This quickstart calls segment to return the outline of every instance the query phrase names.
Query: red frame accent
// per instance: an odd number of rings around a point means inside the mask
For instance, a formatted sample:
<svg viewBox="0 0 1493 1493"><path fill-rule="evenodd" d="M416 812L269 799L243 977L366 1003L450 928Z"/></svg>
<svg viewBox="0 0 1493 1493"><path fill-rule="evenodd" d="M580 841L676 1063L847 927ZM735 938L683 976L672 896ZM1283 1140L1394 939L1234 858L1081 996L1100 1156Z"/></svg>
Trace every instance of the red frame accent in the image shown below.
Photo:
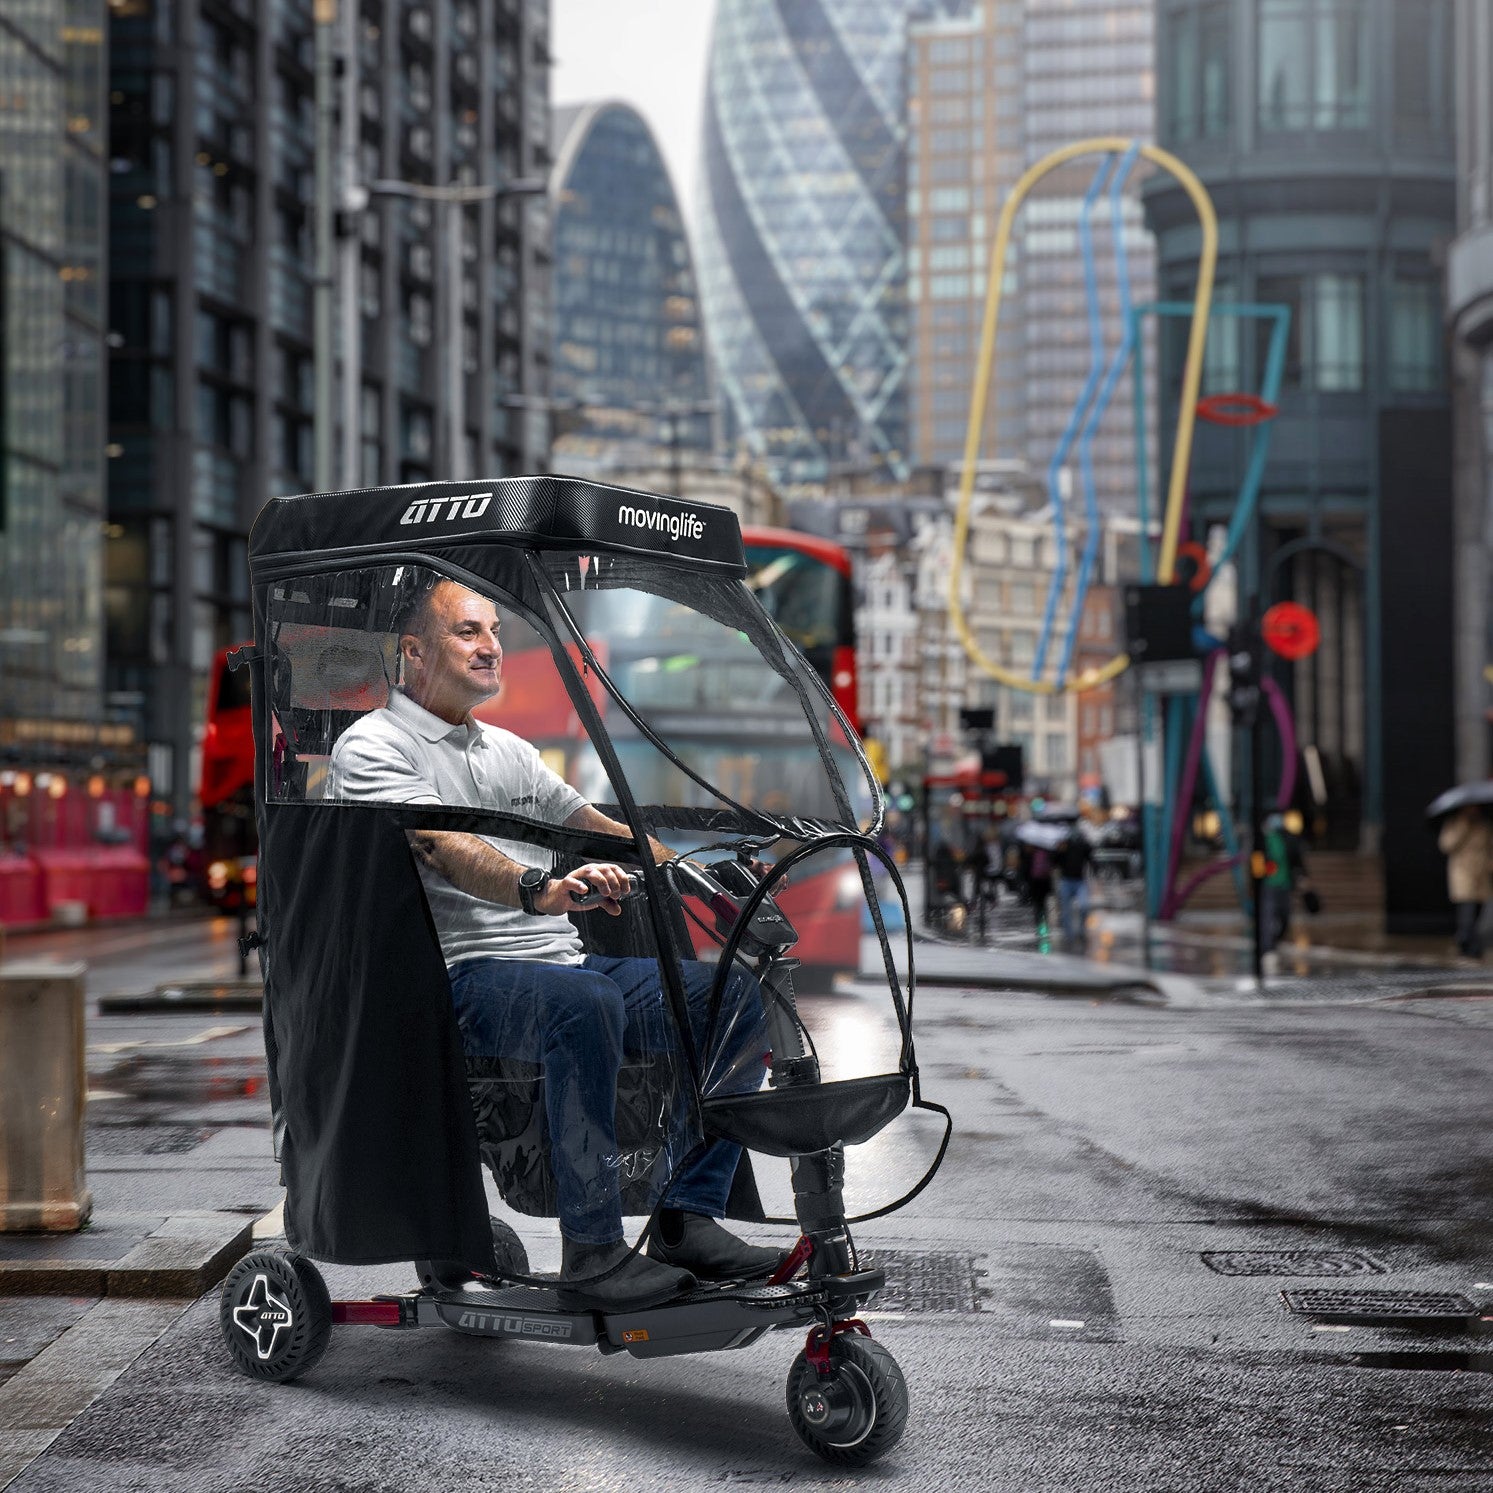
<svg viewBox="0 0 1493 1493"><path fill-rule="evenodd" d="M332 1302L332 1321L336 1324L389 1326L397 1327L403 1324L404 1319L402 1303L396 1301L359 1300Z"/></svg>
<svg viewBox="0 0 1493 1493"><path fill-rule="evenodd" d="M870 1328L860 1319L848 1319L843 1321L837 1321L827 1326L819 1322L809 1331L804 1351L805 1358L813 1366L820 1377L827 1377L830 1373L830 1347L834 1336L844 1332L854 1331L871 1338Z"/></svg>
<svg viewBox="0 0 1493 1493"><path fill-rule="evenodd" d="M789 1281L809 1259L813 1252L812 1242L805 1236L801 1236L788 1256L766 1282L770 1285L780 1285Z"/></svg>
<svg viewBox="0 0 1493 1493"><path fill-rule="evenodd" d="M1232 427L1246 427L1264 423L1278 415L1278 406L1255 394L1242 391L1238 392L1213 394L1198 400L1195 408L1198 417L1210 423Z"/></svg>

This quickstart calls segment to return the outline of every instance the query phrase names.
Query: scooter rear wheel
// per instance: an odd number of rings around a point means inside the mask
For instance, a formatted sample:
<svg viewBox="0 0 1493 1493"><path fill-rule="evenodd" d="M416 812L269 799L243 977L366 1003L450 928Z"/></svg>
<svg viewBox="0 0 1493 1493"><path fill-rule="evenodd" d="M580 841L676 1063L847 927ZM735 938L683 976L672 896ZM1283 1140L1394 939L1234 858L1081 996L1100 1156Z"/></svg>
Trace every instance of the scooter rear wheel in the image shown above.
<svg viewBox="0 0 1493 1493"><path fill-rule="evenodd" d="M824 1380L801 1351L790 1370L787 1383L787 1408L793 1428L810 1449L829 1463L862 1467L878 1459L900 1439L905 1429L909 1405L906 1382L892 1354L878 1342L850 1331L835 1335L829 1348L831 1374Z"/></svg>
<svg viewBox="0 0 1493 1493"><path fill-rule="evenodd" d="M501 1278L530 1275L531 1271L525 1246L516 1231L501 1218L490 1217L497 1276ZM456 1289L473 1277L473 1269L459 1261L416 1261L416 1272L422 1289Z"/></svg>
<svg viewBox="0 0 1493 1493"><path fill-rule="evenodd" d="M330 1297L321 1275L310 1261L281 1246L255 1250L238 1262L225 1280L220 1295L220 1327L226 1349L235 1367L248 1377L270 1382L289 1382L313 1368L327 1348L333 1324Z"/></svg>

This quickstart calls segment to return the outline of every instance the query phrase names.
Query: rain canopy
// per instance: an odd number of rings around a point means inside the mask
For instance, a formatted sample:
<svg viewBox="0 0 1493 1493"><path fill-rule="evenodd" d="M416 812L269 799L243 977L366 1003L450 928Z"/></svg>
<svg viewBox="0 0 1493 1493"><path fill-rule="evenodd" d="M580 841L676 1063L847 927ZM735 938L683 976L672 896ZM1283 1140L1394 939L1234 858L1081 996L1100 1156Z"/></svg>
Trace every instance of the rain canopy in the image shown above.
<svg viewBox="0 0 1493 1493"><path fill-rule="evenodd" d="M674 1180L721 1144L759 1153L726 1165L729 1216L792 1220L787 1156L914 1132L906 1157L847 1163L846 1204L865 1213L887 1210L932 1174L948 1132L925 1124L911 1038L911 945L898 970L881 925L880 899L901 897L900 880L876 847L882 798L856 738L824 686L747 589L739 526L730 510L569 479L527 478L273 499L251 534L256 772L266 1043L287 1196L286 1235L304 1253L349 1264L418 1258L492 1261L483 1168L509 1207L542 1216L593 1209L646 1219ZM532 917L451 867L480 844L556 875L598 860L634 869L642 891L615 919L599 909ZM626 1021L604 1063L559 1068L535 1017L556 964L600 972L623 994ZM502 640L499 668L442 656L430 618L455 597ZM791 1017L793 1043L816 1058L819 1083L793 1088L772 1077L768 1017L775 1004ZM421 669L463 668L470 713L426 710ZM475 978L499 981L503 1015L452 998ZM658 864L677 855L712 872L703 882ZM802 961L799 995L781 969L787 953ZM745 867L777 861L763 885Z"/></svg>

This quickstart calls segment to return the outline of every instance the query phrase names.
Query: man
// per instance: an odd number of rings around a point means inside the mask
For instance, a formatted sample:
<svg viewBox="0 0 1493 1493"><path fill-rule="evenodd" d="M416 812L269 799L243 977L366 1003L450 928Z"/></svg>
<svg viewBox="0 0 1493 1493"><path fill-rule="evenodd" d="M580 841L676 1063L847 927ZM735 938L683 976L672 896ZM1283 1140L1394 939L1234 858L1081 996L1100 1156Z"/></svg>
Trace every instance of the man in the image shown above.
<svg viewBox="0 0 1493 1493"><path fill-rule="evenodd" d="M1065 949L1070 952L1085 952L1087 944L1087 917L1090 905L1088 871L1092 856L1092 846L1079 825L1074 824L1057 855L1059 910Z"/></svg>
<svg viewBox="0 0 1493 1493"><path fill-rule="evenodd" d="M778 1264L781 1252L747 1245L719 1225L740 1148L717 1140L673 1181L648 1238L648 1255L628 1258L621 1220L615 1116L616 1082L626 1035L660 1031L663 997L657 961L587 956L569 917L574 898L601 894L600 908L616 917L630 885L623 867L598 861L561 876L531 865L536 847L467 833L421 831L409 835L448 970L465 1051L542 1063L563 1246L561 1297L566 1304L608 1310L631 1309L668 1299L695 1284L695 1275L725 1279L768 1275ZM421 591L397 622L402 680L383 709L367 714L340 738L332 754L329 797L486 808L594 832L630 836L628 828L599 812L545 765L534 746L505 730L473 721L470 710L498 692L501 674L500 619L491 601L447 579ZM727 979L723 1025L735 1043L766 1047L760 989L744 970ZM693 961L685 966L691 1014L701 1037L713 970ZM649 840L656 861L671 857L666 846Z"/></svg>

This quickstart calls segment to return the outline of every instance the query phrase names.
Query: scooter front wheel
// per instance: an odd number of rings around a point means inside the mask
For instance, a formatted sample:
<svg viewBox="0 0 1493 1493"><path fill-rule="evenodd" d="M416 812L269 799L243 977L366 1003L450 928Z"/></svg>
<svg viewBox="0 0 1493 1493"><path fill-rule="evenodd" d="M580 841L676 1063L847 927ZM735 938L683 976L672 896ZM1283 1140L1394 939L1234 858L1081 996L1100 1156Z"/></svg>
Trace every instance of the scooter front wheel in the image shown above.
<svg viewBox="0 0 1493 1493"><path fill-rule="evenodd" d="M787 1375L787 1408L793 1428L809 1448L826 1461L840 1465L865 1466L878 1459L900 1439L905 1429L909 1405L906 1382L890 1351L870 1338L848 1332L835 1335L829 1347L830 1373L826 1378L801 1351Z"/></svg>
<svg viewBox="0 0 1493 1493"><path fill-rule="evenodd" d="M224 1282L220 1299L220 1326L225 1346L235 1367L246 1376L268 1382L287 1382L312 1369L329 1344L333 1320L328 1290L317 1268L308 1260L283 1247L254 1250L237 1263Z"/></svg>

